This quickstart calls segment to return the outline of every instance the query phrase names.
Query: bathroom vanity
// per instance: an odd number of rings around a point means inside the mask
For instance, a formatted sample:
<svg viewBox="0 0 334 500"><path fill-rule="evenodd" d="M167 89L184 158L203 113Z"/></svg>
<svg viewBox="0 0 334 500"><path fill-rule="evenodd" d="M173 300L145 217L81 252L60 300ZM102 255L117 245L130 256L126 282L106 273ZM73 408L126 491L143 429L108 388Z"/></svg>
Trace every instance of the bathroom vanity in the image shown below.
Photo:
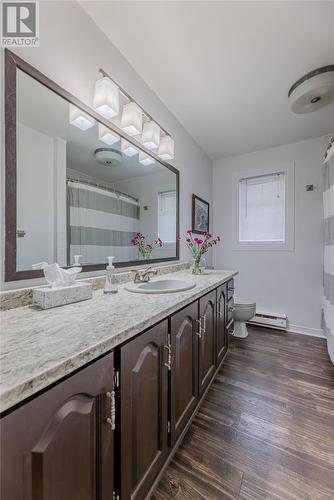
<svg viewBox="0 0 334 500"><path fill-rule="evenodd" d="M235 272L206 271L205 275L194 277L196 285L193 289L173 294L145 295L128 292L122 284L117 295L106 298L99 289L90 302L73 304L53 310L37 311L28 306L3 312L3 325L6 330L1 350L6 353L1 369L1 398L2 406L1 433L2 475L1 496L2 500L80 500L143 499L148 497L157 483L161 474L184 435L200 403L222 363L228 347L228 330L233 329L233 293ZM189 271L180 271L169 276L187 280L193 279Z"/></svg>

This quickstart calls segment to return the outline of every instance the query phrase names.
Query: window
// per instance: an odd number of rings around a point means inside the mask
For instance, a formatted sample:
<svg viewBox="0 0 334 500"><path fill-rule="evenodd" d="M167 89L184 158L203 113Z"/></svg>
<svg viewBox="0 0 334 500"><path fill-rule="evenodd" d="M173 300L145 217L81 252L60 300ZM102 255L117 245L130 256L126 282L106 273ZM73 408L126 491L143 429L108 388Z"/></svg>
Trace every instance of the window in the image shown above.
<svg viewBox="0 0 334 500"><path fill-rule="evenodd" d="M232 175L232 241L233 249L239 251L294 251L294 163L281 163L275 166L267 166L248 168L244 171L235 171Z"/></svg>
<svg viewBox="0 0 334 500"><path fill-rule="evenodd" d="M158 235L164 243L170 242L175 243L176 239L176 190L170 191L160 192L158 195Z"/></svg>
<svg viewBox="0 0 334 500"><path fill-rule="evenodd" d="M239 243L285 243L285 172L279 172L274 174L245 178L239 180Z"/></svg>

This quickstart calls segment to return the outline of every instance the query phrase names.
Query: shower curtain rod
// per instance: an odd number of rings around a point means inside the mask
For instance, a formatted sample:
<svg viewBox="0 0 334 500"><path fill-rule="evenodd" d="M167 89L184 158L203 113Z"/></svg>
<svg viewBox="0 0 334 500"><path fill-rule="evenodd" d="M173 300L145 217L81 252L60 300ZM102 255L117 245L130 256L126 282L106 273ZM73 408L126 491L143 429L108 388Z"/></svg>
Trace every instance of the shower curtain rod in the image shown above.
<svg viewBox="0 0 334 500"><path fill-rule="evenodd" d="M80 183L93 186L113 193L117 195L125 197L135 201L139 204L139 202L138 198L136 198L128 194L122 192L103 184L99 184L92 181L84 180L77 178L69 176L67 176L66 182L73 182Z"/></svg>

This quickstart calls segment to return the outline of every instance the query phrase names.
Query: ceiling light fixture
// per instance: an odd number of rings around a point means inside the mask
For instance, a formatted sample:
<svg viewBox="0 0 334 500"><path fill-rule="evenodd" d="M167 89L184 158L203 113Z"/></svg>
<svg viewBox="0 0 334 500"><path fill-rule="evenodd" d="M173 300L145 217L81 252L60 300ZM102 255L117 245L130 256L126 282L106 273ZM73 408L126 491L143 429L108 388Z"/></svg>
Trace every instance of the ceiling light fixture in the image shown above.
<svg viewBox="0 0 334 500"><path fill-rule="evenodd" d="M131 157L137 154L138 154L138 149L134 147L131 143L122 138L121 141L121 152L130 157Z"/></svg>
<svg viewBox="0 0 334 500"><path fill-rule="evenodd" d="M334 101L334 65L328 65L312 71L308 73L294 83L290 89L288 95L290 106L293 112L300 114L312 112L317 110Z"/></svg>
<svg viewBox="0 0 334 500"><path fill-rule="evenodd" d="M121 122L121 129L129 135L131 136L135 136L141 133L143 124L143 116L141 108L134 102L129 103L124 105L123 108Z"/></svg>
<svg viewBox="0 0 334 500"><path fill-rule="evenodd" d="M160 145L157 153L160 158L164 160L170 160L174 159L174 140L168 135L161 137L160 141Z"/></svg>
<svg viewBox="0 0 334 500"><path fill-rule="evenodd" d="M114 133L109 129L105 126L101 124L99 124L99 139L103 142L108 145L112 145L120 140L120 137Z"/></svg>
<svg viewBox="0 0 334 500"><path fill-rule="evenodd" d="M154 163L155 161L155 160L143 152L139 152L139 162L146 166Z"/></svg>
<svg viewBox="0 0 334 500"><path fill-rule="evenodd" d="M109 119L119 115L119 87L112 81L108 77L104 76L96 81L94 90L93 107L97 112L106 118Z"/></svg>
<svg viewBox="0 0 334 500"><path fill-rule="evenodd" d="M160 127L155 122L151 120L152 121L145 122L143 126L143 130L141 140L142 144L149 150L153 150L158 148L160 143Z"/></svg>
<svg viewBox="0 0 334 500"><path fill-rule="evenodd" d="M69 106L69 121L71 125L75 126L83 131L87 130L95 125L95 120L91 116L84 112L82 110L71 104Z"/></svg>

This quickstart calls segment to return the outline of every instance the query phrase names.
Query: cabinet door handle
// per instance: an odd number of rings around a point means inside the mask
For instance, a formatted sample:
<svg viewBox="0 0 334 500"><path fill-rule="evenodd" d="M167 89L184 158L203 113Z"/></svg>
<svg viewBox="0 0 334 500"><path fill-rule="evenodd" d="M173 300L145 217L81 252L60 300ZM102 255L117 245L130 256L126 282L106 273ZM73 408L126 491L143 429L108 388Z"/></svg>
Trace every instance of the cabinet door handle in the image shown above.
<svg viewBox="0 0 334 500"><path fill-rule="evenodd" d="M232 335L233 336L235 332L234 328L230 329L232 328L228 329L228 334Z"/></svg>
<svg viewBox="0 0 334 500"><path fill-rule="evenodd" d="M234 307L232 306L231 306L228 308L229 312L233 312L234 311Z"/></svg>
<svg viewBox="0 0 334 500"><path fill-rule="evenodd" d="M115 391L111 391L106 393L106 397L110 400L110 406L109 415L106 419L107 425L108 423L112 431L116 428L116 410L115 395Z"/></svg>
<svg viewBox="0 0 334 500"><path fill-rule="evenodd" d="M198 325L199 327L197 332L196 330L196 335L200 338L202 338L202 331L201 316L200 319L197 319L196 322Z"/></svg>
<svg viewBox="0 0 334 500"><path fill-rule="evenodd" d="M203 315L203 330L205 334L206 332L206 315Z"/></svg>
<svg viewBox="0 0 334 500"><path fill-rule="evenodd" d="M167 349L167 362L164 361L163 365L167 367L170 372L171 368L172 359L171 352L171 345L169 344L163 346L163 349Z"/></svg>

